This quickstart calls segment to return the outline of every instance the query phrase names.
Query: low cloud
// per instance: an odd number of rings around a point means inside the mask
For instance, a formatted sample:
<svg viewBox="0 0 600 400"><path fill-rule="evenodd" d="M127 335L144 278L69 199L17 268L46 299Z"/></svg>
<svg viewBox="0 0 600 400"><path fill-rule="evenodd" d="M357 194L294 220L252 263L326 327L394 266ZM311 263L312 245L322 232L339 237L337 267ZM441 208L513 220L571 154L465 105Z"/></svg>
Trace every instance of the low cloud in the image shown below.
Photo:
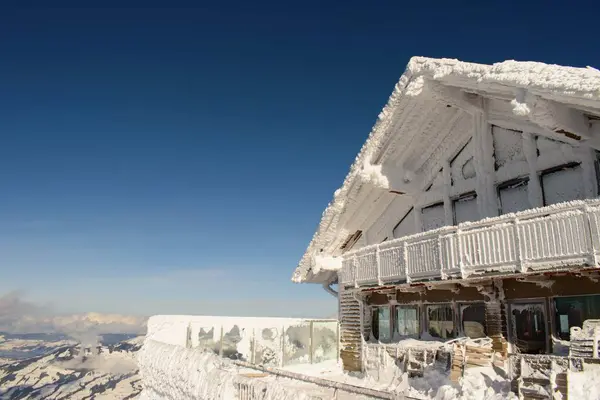
<svg viewBox="0 0 600 400"><path fill-rule="evenodd" d="M57 313L50 307L42 306L24 299L21 293L16 291L0 296L0 332L4 332L16 334L21 333L57 333L69 335L84 345L93 345L98 342L98 337L103 334L126 334L144 334L146 329L146 318L113 314L104 314L94 313L63 315Z"/></svg>
<svg viewBox="0 0 600 400"><path fill-rule="evenodd" d="M77 357L67 361L54 363L55 365L63 369L78 370L93 370L99 372L111 374L125 374L134 372L139 368L133 358L111 357L100 354L86 357Z"/></svg>

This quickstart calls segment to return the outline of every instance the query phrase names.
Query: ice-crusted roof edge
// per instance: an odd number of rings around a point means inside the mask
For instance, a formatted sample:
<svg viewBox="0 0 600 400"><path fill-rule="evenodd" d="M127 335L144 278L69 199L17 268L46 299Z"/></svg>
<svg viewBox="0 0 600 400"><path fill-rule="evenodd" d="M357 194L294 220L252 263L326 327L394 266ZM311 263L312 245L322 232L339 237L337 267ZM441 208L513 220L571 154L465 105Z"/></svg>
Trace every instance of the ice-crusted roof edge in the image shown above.
<svg viewBox="0 0 600 400"><path fill-rule="evenodd" d="M380 114L367 139L361 148L350 169L341 187L335 191L333 198L324 211L316 232L293 274L292 281L299 283L308 281L321 282L322 280L309 277L317 256L327 241L326 236L331 236L331 232L336 230L337 223L346 205L347 195L364 165L374 158L384 145L390 133L388 129L391 123L396 106L402 98L411 88L409 84L414 78L425 75L429 78L438 81L443 81L449 78L467 79L476 83L495 83L513 87L537 90L541 92L553 92L556 96L566 98L581 98L591 100L600 100L600 71L592 68L577 68L546 64L538 62L521 62L510 60L490 65L462 62L456 59L436 59L424 57L412 57Z"/></svg>

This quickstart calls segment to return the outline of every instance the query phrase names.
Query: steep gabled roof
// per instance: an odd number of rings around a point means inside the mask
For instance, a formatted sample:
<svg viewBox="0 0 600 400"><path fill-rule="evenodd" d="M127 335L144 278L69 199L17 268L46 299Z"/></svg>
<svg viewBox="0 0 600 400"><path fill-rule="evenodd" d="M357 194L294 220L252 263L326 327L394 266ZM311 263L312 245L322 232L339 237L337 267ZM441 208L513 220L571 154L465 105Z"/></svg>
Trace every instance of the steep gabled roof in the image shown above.
<svg viewBox="0 0 600 400"><path fill-rule="evenodd" d="M422 95L427 82L435 82L451 88L482 93L502 93L513 98L514 113L530 112L522 98L525 94L538 96L544 99L596 110L600 110L600 73L597 69L567 67L536 62L525 62L507 61L490 65L463 62L452 59L434 59L414 56L410 61L373 128L368 138L362 147L342 185L334 194L333 199L323 213L319 226L292 277L293 282L325 282L335 278L335 272L340 266L339 259L334 258L324 250L338 233L338 222L349 202L349 192L357 182L376 181L381 179L380 166L385 160L385 147L391 137L398 132L393 128L403 124L411 113L396 113L401 102L411 101ZM382 182L372 182L377 186Z"/></svg>

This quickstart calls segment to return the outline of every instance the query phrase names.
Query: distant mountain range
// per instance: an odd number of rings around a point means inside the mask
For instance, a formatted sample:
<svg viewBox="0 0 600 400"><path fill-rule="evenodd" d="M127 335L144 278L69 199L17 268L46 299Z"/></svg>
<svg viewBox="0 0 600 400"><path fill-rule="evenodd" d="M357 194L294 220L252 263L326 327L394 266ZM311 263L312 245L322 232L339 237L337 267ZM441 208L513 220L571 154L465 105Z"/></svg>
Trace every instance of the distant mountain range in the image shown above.
<svg viewBox="0 0 600 400"><path fill-rule="evenodd" d="M16 332L21 333L54 333L58 332L71 335L93 333L97 334L112 333L134 333L141 334L145 333L147 318L143 317L128 316L113 314L87 313L85 314L57 315L48 316L32 315L21 315L6 322L11 323L0 324L0 331Z"/></svg>
<svg viewBox="0 0 600 400"><path fill-rule="evenodd" d="M108 399L121 400L137 398L141 390L141 385L135 355L142 345L143 336L132 338L122 334L108 334L102 336L101 343L96 346L82 346L65 335L51 334L31 334L21 335L0 333L0 399L46 399L50 400L69 399Z"/></svg>

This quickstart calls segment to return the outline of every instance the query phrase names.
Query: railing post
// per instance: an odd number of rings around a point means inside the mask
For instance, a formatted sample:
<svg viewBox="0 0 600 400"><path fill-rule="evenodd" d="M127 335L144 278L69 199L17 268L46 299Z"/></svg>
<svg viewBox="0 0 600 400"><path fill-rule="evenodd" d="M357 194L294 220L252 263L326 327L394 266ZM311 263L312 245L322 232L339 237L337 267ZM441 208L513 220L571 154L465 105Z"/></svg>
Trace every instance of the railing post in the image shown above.
<svg viewBox="0 0 600 400"><path fill-rule="evenodd" d="M598 267L598 254L596 242L598 233L597 230L596 218L591 208L587 204L583 206L583 210L585 215L585 219L587 226L587 230L590 239L588 244L588 248L590 252L590 261L594 267Z"/></svg>
<svg viewBox="0 0 600 400"><path fill-rule="evenodd" d="M440 234L439 233L437 242L438 252L438 259L440 275L442 280L446 280L447 278L447 274L443 267L444 263L443 261L442 242L442 235Z"/></svg>
<svg viewBox="0 0 600 400"><path fill-rule="evenodd" d="M353 269L354 287L357 288L358 288L357 277L357 267L356 256L353 256L353 263L352 261Z"/></svg>
<svg viewBox="0 0 600 400"><path fill-rule="evenodd" d="M412 280L409 275L408 261L407 242L403 240L402 246L403 244L403 259L405 272L406 282L410 284Z"/></svg>
<svg viewBox="0 0 600 400"><path fill-rule="evenodd" d="M380 251L379 246L377 246L375 251L376 253L376 277L378 285L382 285L381 273L380 264Z"/></svg>
<svg viewBox="0 0 600 400"><path fill-rule="evenodd" d="M515 252L516 262L517 269L521 272L526 272L526 264L523 262L521 250L521 242L519 224L519 218L515 217L513 221L514 223Z"/></svg>
<svg viewBox="0 0 600 400"><path fill-rule="evenodd" d="M461 231L460 227L457 227L456 232L457 246L457 250L458 266L460 270L461 278L464 279L469 275L465 273L463 258L463 249Z"/></svg>

